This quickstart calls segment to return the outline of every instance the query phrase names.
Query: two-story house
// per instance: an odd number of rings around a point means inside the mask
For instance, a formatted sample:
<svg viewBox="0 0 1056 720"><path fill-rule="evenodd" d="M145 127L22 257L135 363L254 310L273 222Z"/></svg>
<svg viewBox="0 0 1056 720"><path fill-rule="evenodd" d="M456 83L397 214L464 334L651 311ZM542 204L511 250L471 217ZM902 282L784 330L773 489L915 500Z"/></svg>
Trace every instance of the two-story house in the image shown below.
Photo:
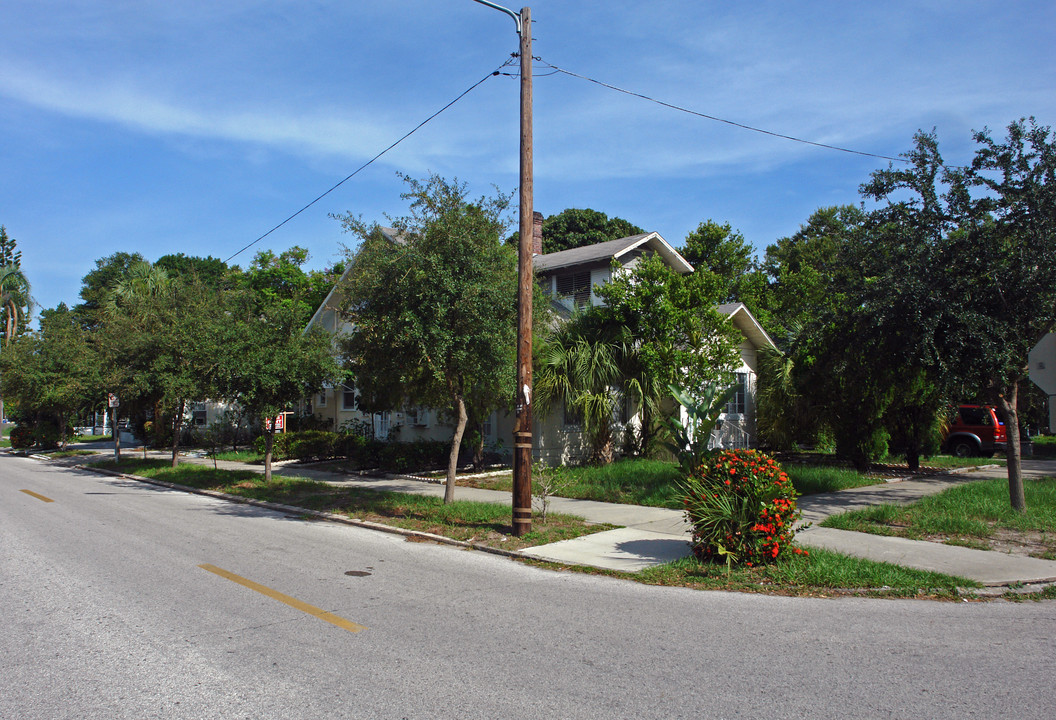
<svg viewBox="0 0 1056 720"><path fill-rule="evenodd" d="M602 303L594 289L611 280L613 272L631 268L646 254L657 254L678 273L692 273L693 267L655 231L555 253L541 254L540 218L536 217L536 252L533 263L538 282L549 291L559 316L570 317L575 308ZM377 437L386 438L394 426L400 426L400 440L421 439L450 440L453 425L443 411L410 405L374 414L365 414L358 409L356 389L352 387L326 388L310 401L310 411L322 419L329 420L335 430L352 422L369 424ZM740 351L741 365L737 370L738 392L731 400L712 441L725 447L755 445L755 394L758 352L775 345L743 303L718 306L743 335ZM574 461L584 456L586 449L580 426L560 407L554 407L546 417L535 416L533 432L536 457L550 463ZM340 311L342 299L340 279L308 323L310 327L318 327L336 334L349 328ZM485 444L507 454L511 445L513 418L510 412L496 411L483 426ZM636 423L632 408L620 418L621 432Z"/></svg>

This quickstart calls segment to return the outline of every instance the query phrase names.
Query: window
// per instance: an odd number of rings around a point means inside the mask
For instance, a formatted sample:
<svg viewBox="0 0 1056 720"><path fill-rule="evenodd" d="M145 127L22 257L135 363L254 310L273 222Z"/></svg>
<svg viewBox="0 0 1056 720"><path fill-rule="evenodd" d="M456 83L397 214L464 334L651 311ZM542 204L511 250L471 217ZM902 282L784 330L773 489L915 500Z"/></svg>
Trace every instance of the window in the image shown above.
<svg viewBox="0 0 1056 720"><path fill-rule="evenodd" d="M429 427L429 411L421 408L414 408L406 411L406 416L408 424L414 427Z"/></svg>
<svg viewBox="0 0 1056 720"><path fill-rule="evenodd" d="M486 439L493 437L494 433L494 422L495 414L493 411L481 424L481 436Z"/></svg>
<svg viewBox="0 0 1056 720"><path fill-rule="evenodd" d="M191 404L192 424L196 426L204 426L207 421L207 412L205 403L198 402Z"/></svg>
<svg viewBox="0 0 1056 720"><path fill-rule="evenodd" d="M323 390L318 394L317 398L316 407L318 408L322 408L326 407L327 403L327 391Z"/></svg>
<svg viewBox="0 0 1056 720"><path fill-rule="evenodd" d="M570 300L574 307L583 308L590 304L590 298L592 285L590 270L556 276L556 293L558 297Z"/></svg>
<svg viewBox="0 0 1056 720"><path fill-rule="evenodd" d="M579 427L582 423L582 414L581 409L570 406L567 401L564 404L563 423L565 427Z"/></svg>
<svg viewBox="0 0 1056 720"><path fill-rule="evenodd" d="M342 395L342 410L355 410L355 390L344 385Z"/></svg>
<svg viewBox="0 0 1056 720"><path fill-rule="evenodd" d="M736 389L735 393L727 405L725 412L729 415L742 415L746 413L747 379L747 373L736 373L736 379L735 383Z"/></svg>
<svg viewBox="0 0 1056 720"><path fill-rule="evenodd" d="M988 426L992 425L989 409L981 407L961 407L959 410L962 422L966 425L979 426Z"/></svg>
<svg viewBox="0 0 1056 720"><path fill-rule="evenodd" d="M386 411L378 414L377 437L380 439L387 439L391 426L391 416L390 412Z"/></svg>
<svg viewBox="0 0 1056 720"><path fill-rule="evenodd" d="M632 397L627 393L619 391L617 397L617 403L615 411L615 420L620 424L625 425L629 423L634 414L632 410Z"/></svg>

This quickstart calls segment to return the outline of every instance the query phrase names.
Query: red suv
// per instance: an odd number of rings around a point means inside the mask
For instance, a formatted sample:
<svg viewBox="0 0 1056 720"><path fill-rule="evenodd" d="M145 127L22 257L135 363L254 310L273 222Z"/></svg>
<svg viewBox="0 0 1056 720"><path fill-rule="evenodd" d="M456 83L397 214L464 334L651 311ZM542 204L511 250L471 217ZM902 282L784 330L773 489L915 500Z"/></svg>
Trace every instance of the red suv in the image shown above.
<svg viewBox="0 0 1056 720"><path fill-rule="evenodd" d="M961 458L976 455L991 456L996 452L1004 452L1007 446L1007 438L1004 424L999 421L995 409L991 406L961 405L956 409L947 428L943 443L944 450Z"/></svg>

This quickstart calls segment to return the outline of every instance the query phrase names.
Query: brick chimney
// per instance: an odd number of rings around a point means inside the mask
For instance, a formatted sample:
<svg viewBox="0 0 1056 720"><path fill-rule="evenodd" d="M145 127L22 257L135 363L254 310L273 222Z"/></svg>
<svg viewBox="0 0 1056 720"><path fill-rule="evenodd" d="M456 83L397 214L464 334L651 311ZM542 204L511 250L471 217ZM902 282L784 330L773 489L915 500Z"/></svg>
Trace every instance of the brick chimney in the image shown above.
<svg viewBox="0 0 1056 720"><path fill-rule="evenodd" d="M533 214L533 255L542 255L542 231L543 217L542 213L535 211Z"/></svg>

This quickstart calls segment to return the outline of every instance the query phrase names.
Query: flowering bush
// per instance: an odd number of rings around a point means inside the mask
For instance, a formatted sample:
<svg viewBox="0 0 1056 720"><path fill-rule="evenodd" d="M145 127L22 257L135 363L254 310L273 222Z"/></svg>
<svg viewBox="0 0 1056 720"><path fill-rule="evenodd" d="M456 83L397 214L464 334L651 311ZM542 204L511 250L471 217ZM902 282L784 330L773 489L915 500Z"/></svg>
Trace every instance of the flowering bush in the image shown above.
<svg viewBox="0 0 1056 720"><path fill-rule="evenodd" d="M693 528L692 547L698 559L710 561L722 559L728 564L755 565L774 561L785 550L791 547L795 524L801 516L796 503L797 494L787 475L771 457L754 450L728 450L714 453L684 482L684 504L687 517Z"/></svg>

